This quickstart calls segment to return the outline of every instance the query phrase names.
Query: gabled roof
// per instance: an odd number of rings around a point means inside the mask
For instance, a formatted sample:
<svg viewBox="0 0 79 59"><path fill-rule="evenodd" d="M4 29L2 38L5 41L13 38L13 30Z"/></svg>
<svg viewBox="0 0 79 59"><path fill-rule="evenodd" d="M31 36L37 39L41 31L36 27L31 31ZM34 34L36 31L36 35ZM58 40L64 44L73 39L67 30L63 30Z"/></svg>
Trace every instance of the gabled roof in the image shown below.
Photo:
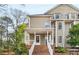
<svg viewBox="0 0 79 59"><path fill-rule="evenodd" d="M47 12L51 12L50 11L55 9L63 5L65 5L72 8L73 9L77 11L79 11L79 9L73 5L71 4L60 4L55 7L51 9L44 13L45 15L49 13Z"/></svg>

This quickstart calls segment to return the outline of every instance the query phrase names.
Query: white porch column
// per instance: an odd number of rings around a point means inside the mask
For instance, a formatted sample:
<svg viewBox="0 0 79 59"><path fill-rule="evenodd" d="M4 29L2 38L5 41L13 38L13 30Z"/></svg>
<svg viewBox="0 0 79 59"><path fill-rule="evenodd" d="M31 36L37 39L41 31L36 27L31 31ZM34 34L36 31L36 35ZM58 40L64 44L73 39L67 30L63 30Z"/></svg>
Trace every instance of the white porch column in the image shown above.
<svg viewBox="0 0 79 59"><path fill-rule="evenodd" d="M52 32L52 46L54 44L54 40L53 29Z"/></svg>
<svg viewBox="0 0 79 59"><path fill-rule="evenodd" d="M24 36L24 41L26 45L29 45L30 43L30 36L25 29Z"/></svg>
<svg viewBox="0 0 79 59"><path fill-rule="evenodd" d="M51 37L51 33L50 36L50 45L52 42Z"/></svg>
<svg viewBox="0 0 79 59"><path fill-rule="evenodd" d="M26 31L24 31L24 41L26 45L27 43L27 41L26 38L27 40L26 35Z"/></svg>
<svg viewBox="0 0 79 59"><path fill-rule="evenodd" d="M62 42L64 48L65 45L65 22L63 20L62 23L63 33Z"/></svg>
<svg viewBox="0 0 79 59"><path fill-rule="evenodd" d="M55 24L56 28L55 26L55 42L57 48L58 39L57 41L57 31L58 25L56 20Z"/></svg>
<svg viewBox="0 0 79 59"><path fill-rule="evenodd" d="M30 16L29 18L29 29L30 27Z"/></svg>
<svg viewBox="0 0 79 59"><path fill-rule="evenodd" d="M48 38L49 40L48 35L48 30L47 33L47 39L49 42Z"/></svg>
<svg viewBox="0 0 79 59"><path fill-rule="evenodd" d="M34 32L34 41L36 41L36 32Z"/></svg>
<svg viewBox="0 0 79 59"><path fill-rule="evenodd" d="M74 19L74 21L74 26L76 23Z"/></svg>
<svg viewBox="0 0 79 59"><path fill-rule="evenodd" d="M69 19L71 19L71 12L69 15Z"/></svg>
<svg viewBox="0 0 79 59"><path fill-rule="evenodd" d="M28 34L28 46L30 43L30 34Z"/></svg>

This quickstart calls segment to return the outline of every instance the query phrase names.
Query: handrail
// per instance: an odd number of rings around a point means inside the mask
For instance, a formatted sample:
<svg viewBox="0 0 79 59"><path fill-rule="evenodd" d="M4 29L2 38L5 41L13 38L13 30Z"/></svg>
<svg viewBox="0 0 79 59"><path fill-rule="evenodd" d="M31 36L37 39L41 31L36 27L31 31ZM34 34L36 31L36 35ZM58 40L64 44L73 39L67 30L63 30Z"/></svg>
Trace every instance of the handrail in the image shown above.
<svg viewBox="0 0 79 59"><path fill-rule="evenodd" d="M53 55L53 50L49 42L48 41L47 39L47 44L50 55Z"/></svg>
<svg viewBox="0 0 79 59"><path fill-rule="evenodd" d="M32 55L36 42L35 41L35 39L30 49L29 50L29 55Z"/></svg>

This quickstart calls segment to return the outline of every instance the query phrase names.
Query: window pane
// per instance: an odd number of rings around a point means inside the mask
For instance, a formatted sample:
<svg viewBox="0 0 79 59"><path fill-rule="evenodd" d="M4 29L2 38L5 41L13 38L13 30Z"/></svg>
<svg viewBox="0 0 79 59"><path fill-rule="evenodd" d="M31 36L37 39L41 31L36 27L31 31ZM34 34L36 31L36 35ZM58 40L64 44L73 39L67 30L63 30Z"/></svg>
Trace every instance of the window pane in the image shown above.
<svg viewBox="0 0 79 59"><path fill-rule="evenodd" d="M62 44L62 36L57 37L60 39L58 39L60 44L61 42Z"/></svg>
<svg viewBox="0 0 79 59"><path fill-rule="evenodd" d="M62 23L59 23L58 28L58 29L62 29Z"/></svg>
<svg viewBox="0 0 79 59"><path fill-rule="evenodd" d="M69 20L69 14L65 14L67 20L68 18Z"/></svg>
<svg viewBox="0 0 79 59"><path fill-rule="evenodd" d="M58 19L59 19L59 14L55 14L55 18Z"/></svg>
<svg viewBox="0 0 79 59"><path fill-rule="evenodd" d="M74 19L75 19L75 14L71 14L71 18Z"/></svg>
<svg viewBox="0 0 79 59"><path fill-rule="evenodd" d="M50 28L50 22L45 22L44 25L45 28Z"/></svg>

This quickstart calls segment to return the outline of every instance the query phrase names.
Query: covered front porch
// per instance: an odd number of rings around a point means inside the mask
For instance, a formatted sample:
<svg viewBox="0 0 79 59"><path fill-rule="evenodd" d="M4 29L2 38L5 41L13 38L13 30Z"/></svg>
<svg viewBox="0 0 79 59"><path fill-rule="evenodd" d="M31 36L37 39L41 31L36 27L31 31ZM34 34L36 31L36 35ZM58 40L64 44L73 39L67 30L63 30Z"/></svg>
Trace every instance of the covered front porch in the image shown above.
<svg viewBox="0 0 79 59"><path fill-rule="evenodd" d="M53 48L50 46L53 45L54 33L53 29L49 29L39 28L30 28L32 29L27 29L27 31L25 33L25 40L27 41L25 41L27 45L31 45L31 48L29 50L29 55L36 54L36 53L39 54L42 53L40 54L48 54L52 55L53 53ZM26 37L26 36L28 36L27 40ZM26 35L27 32L28 35ZM39 53L39 52L40 52L40 53Z"/></svg>
<svg viewBox="0 0 79 59"><path fill-rule="evenodd" d="M28 37L27 41L27 45L32 45L34 41L35 43L35 45L46 45L47 43L46 39L47 40L48 38L48 40L52 46L53 44L54 34L53 29L47 29L37 28L33 28L31 29L27 29ZM26 40L26 37L25 38Z"/></svg>

